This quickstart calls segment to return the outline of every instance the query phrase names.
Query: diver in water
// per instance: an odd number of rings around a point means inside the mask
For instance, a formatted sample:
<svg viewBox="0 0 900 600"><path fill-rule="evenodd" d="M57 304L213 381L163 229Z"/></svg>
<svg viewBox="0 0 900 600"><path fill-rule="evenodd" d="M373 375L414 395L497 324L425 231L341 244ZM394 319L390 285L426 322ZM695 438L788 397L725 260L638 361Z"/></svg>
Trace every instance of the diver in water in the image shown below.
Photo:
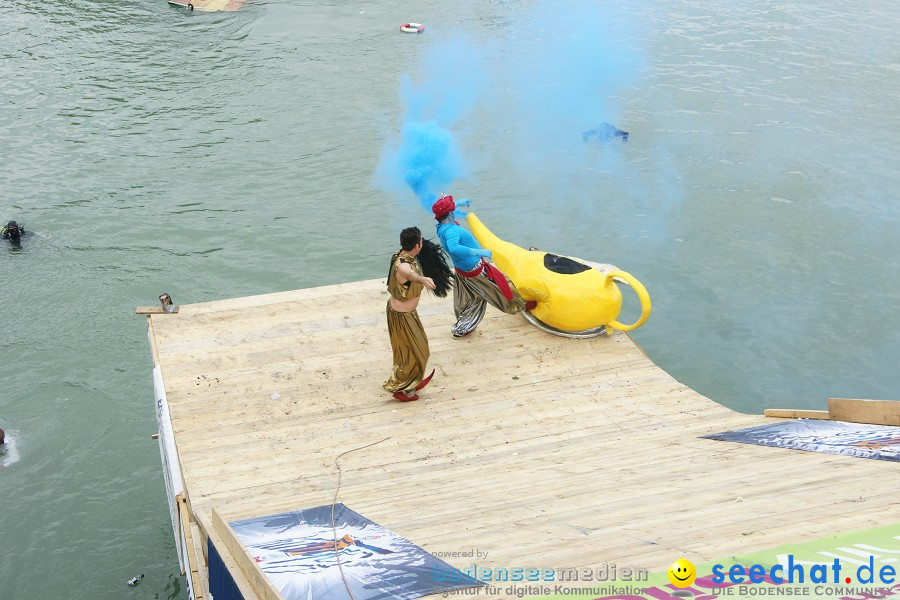
<svg viewBox="0 0 900 600"><path fill-rule="evenodd" d="M0 430L0 446L2 446L5 442L5 433L3 429L1 427Z"/></svg>
<svg viewBox="0 0 900 600"><path fill-rule="evenodd" d="M22 237L25 233L24 228L15 221L13 220L7 223L7 225L0 229L0 239L6 239L15 244L20 243Z"/></svg>
<svg viewBox="0 0 900 600"><path fill-rule="evenodd" d="M593 129L583 132L582 137L583 141L588 141L593 135L598 141L605 142L615 138L619 138L624 142L628 142L629 132L621 130L609 123L604 122L597 127Z"/></svg>

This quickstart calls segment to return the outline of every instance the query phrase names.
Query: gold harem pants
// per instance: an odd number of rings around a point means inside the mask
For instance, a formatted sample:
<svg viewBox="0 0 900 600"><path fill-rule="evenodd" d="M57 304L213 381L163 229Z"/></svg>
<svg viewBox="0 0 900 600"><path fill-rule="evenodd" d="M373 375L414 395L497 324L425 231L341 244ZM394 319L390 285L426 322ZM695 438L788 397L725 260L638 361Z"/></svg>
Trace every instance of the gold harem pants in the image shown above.
<svg viewBox="0 0 900 600"><path fill-rule="evenodd" d="M390 377L383 385L385 390L392 393L414 389L422 381L430 354L427 337L418 315L416 311L406 312L397 312L392 309L389 299L386 312L389 336L393 353L393 369Z"/></svg>

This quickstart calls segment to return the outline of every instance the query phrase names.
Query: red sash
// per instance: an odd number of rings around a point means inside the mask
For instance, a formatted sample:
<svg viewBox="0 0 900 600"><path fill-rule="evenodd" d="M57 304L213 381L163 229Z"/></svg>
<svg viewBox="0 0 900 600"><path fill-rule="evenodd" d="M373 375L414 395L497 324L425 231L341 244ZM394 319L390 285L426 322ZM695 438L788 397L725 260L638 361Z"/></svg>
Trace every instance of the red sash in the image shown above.
<svg viewBox="0 0 900 600"><path fill-rule="evenodd" d="M513 300L513 293L506 278L500 270L492 264L482 259L475 268L469 271L465 271L455 268L456 272L463 277L476 277L481 274L483 270L487 269L487 276L499 289L508 302Z"/></svg>
<svg viewBox="0 0 900 600"><path fill-rule="evenodd" d="M455 271L461 276L469 278L476 277L482 273L485 263L481 259L475 268L469 271L463 271L456 267L454 267Z"/></svg>

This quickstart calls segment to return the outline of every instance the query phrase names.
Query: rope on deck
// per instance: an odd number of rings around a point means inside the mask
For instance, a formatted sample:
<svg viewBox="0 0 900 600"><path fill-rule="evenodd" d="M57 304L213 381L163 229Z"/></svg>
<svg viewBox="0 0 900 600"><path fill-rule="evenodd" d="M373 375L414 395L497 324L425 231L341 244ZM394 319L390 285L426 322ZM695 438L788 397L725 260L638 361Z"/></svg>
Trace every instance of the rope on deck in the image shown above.
<svg viewBox="0 0 900 600"><path fill-rule="evenodd" d="M340 558L338 544L335 521L334 516L337 499L341 484L342 472L338 461L342 457L347 454L379 444L390 439L390 436L379 441L345 451L337 456L334 462L338 472L338 483L333 498L331 510L331 521L333 536L335 557L346 589L351 599L356 600L351 590L344 574Z"/></svg>

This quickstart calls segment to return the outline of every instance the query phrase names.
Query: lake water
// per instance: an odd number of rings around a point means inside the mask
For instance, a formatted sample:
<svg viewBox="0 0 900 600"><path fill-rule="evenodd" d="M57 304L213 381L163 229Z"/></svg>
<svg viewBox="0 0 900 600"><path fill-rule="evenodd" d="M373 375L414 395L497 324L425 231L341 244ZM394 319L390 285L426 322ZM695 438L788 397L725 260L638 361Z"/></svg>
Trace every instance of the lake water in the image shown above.
<svg viewBox="0 0 900 600"><path fill-rule="evenodd" d="M166 292L187 303L381 277L400 228L415 223L430 233L433 222L410 191L380 171L405 122L416 116L415 94L403 96L405 75L454 143L462 162L444 191L471 198L478 214L498 235L515 243L615 264L642 280L654 300L654 315L634 336L652 359L681 382L736 410L759 413L766 407L824 408L826 397L900 398L900 221L898 149L900 138L900 18L892 4L821 3L670 1L616 3L614 11L585 2L468 2L454 3L249 1L239 12L207 14L169 7L164 1L0 0L0 221L19 220L31 233L19 249L0 242L0 274L5 285L0 320L0 425L15 442L0 458L0 598L183 598L156 445L150 356L145 320L132 312ZM607 120L630 133L629 142L582 140L582 133ZM422 35L400 34L398 25L411 20L427 24ZM124 582L140 573L146 577L132 590ZM634 316L634 298L630 295L623 320Z"/></svg>

